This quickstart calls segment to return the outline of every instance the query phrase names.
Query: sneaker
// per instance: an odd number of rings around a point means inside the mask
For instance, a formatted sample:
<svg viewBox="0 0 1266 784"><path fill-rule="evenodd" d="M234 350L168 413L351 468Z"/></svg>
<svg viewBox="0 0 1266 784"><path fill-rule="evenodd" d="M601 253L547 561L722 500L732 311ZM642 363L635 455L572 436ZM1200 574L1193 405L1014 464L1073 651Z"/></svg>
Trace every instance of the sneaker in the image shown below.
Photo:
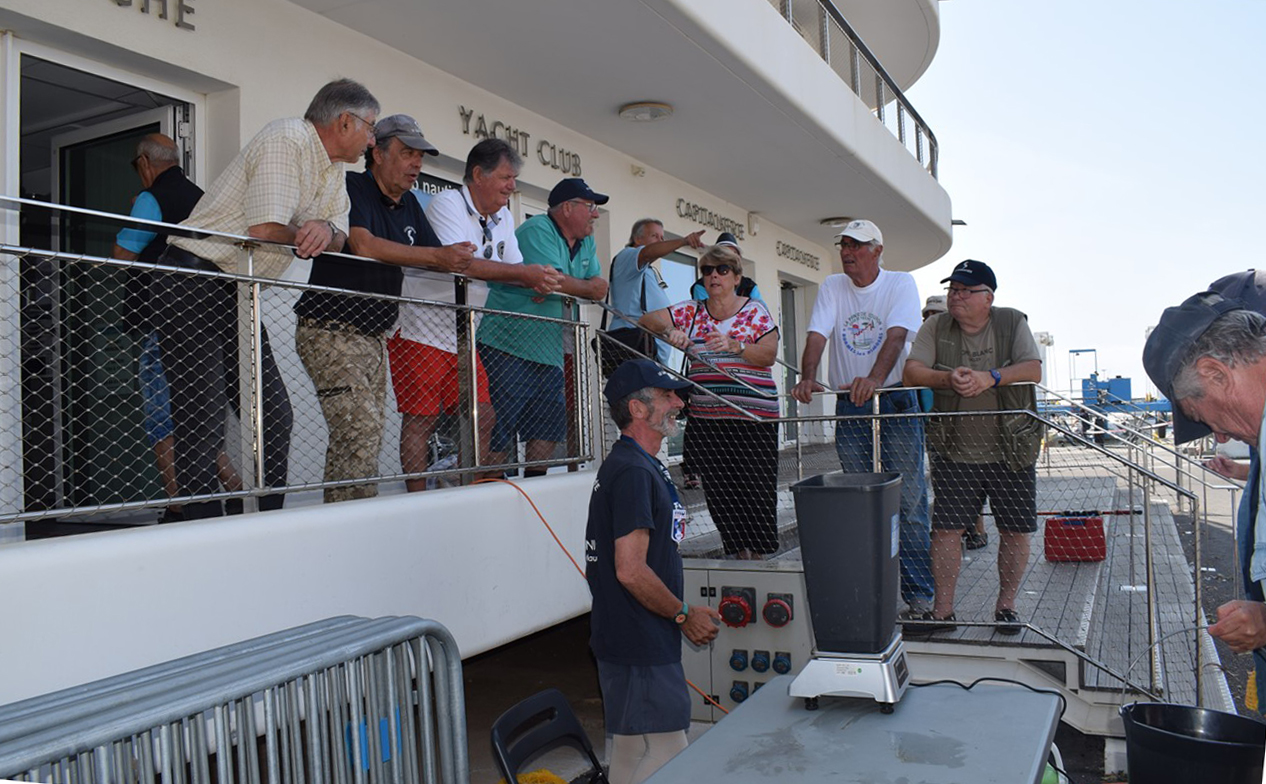
<svg viewBox="0 0 1266 784"><path fill-rule="evenodd" d="M997 633L1010 636L1019 634L1023 628L1023 623L1017 613L1011 609L996 610L995 617L996 624L995 629Z"/></svg>
<svg viewBox="0 0 1266 784"><path fill-rule="evenodd" d="M970 529L964 530L963 539L967 550L975 550L983 548L987 546L989 542L987 532L981 532L978 533Z"/></svg>
<svg viewBox="0 0 1266 784"><path fill-rule="evenodd" d="M684 474L683 485L684 489L697 489L701 487L701 481L699 475L695 474L691 474Z"/></svg>
<svg viewBox="0 0 1266 784"><path fill-rule="evenodd" d="M957 630L956 619L953 613L943 619L936 618L932 611L922 613L908 613L902 623L902 630L903 636L913 639L922 639L937 633Z"/></svg>

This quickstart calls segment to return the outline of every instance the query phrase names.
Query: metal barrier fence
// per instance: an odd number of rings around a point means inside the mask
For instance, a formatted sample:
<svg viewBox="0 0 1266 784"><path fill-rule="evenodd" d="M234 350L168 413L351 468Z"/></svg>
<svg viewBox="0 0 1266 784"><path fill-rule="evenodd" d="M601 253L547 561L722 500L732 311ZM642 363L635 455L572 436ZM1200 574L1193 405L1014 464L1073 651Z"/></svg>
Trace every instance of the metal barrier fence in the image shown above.
<svg viewBox="0 0 1266 784"><path fill-rule="evenodd" d="M0 245L0 354L14 368L0 394L0 451L7 456L0 474L0 522L160 509L170 519L181 506L247 502L247 508L280 508L285 493L322 488L326 502L376 495L378 482L405 480L412 490L511 471L581 462L591 457L589 422L590 355L586 329L570 299L558 296L558 319L441 302L361 294L269 278L179 266L120 261L99 256ZM420 272L455 290L455 301L462 302L469 280ZM412 332L395 334L396 311L409 314ZM252 270L254 248L244 249L240 268Z"/></svg>
<svg viewBox="0 0 1266 784"><path fill-rule="evenodd" d="M451 634L437 622L413 618L364 619L345 617L315 623L0 708L0 778L41 782L218 782L317 782L415 782L465 784L469 779L461 658Z"/></svg>
<svg viewBox="0 0 1266 784"><path fill-rule="evenodd" d="M934 178L938 177L939 149L937 141L929 126L917 112L898 86L831 0L770 0L771 4L809 45L840 77L845 83L872 111L881 124L885 126Z"/></svg>

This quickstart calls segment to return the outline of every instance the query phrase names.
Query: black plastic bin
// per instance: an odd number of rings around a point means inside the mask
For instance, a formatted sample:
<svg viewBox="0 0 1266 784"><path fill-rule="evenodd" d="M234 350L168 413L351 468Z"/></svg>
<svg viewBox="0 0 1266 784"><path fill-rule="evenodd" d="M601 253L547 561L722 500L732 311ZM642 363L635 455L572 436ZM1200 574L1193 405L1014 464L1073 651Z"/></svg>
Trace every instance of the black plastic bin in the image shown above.
<svg viewBox="0 0 1266 784"><path fill-rule="evenodd" d="M1266 724L1253 718L1207 709L1163 703L1134 703L1120 707L1126 738L1129 784L1188 784L1192 782L1217 782L1221 784L1258 784L1262 781L1263 755L1266 748Z"/></svg>
<svg viewBox="0 0 1266 784"><path fill-rule="evenodd" d="M900 473L835 473L810 477L790 487L794 497L810 615L818 651L841 653L877 653L885 650L895 634L899 584L898 546L899 542Z"/></svg>

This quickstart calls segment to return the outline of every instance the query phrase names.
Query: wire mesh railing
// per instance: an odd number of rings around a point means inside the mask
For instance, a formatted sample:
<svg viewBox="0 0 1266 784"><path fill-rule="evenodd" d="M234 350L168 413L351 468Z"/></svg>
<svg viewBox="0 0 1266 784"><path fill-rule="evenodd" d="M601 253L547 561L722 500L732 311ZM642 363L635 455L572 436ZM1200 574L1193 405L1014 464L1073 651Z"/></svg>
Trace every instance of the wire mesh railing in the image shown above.
<svg viewBox="0 0 1266 784"><path fill-rule="evenodd" d="M586 461L592 455L589 415L590 356L586 330L571 299L557 296L559 318L493 311L481 307L361 293L251 275L256 247L245 238L219 238L238 246L238 271L226 272L173 248L156 263L126 261L80 252L0 244L0 355L13 369L0 389L0 522L94 516L135 523L138 510L161 510L163 519L205 515L206 507L280 509L289 493L320 490L326 502L373 496L382 482L406 482L413 489ZM395 332L396 313L409 307L416 327L446 340L405 340ZM454 302L465 302L466 278L435 276L455 287ZM330 253L333 262L377 263Z"/></svg>
<svg viewBox="0 0 1266 784"><path fill-rule="evenodd" d="M463 784L469 780L461 658L452 636L437 622L415 618L343 618L314 623L0 708L0 775L9 780L49 782L287 782L414 782Z"/></svg>
<svg viewBox="0 0 1266 784"><path fill-rule="evenodd" d="M934 134L875 56L831 0L770 0L771 4L815 52L825 61L872 112L876 118L918 161L935 179L938 175L939 147Z"/></svg>

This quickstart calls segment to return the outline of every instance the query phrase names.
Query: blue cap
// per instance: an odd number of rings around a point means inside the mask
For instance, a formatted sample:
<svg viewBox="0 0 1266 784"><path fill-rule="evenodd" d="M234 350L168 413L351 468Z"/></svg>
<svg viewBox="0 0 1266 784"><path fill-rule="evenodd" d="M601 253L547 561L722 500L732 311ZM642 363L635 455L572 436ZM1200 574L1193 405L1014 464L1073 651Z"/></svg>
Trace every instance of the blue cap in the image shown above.
<svg viewBox="0 0 1266 784"><path fill-rule="evenodd" d="M1213 282L1207 292L1193 296L1179 306L1167 309L1145 344L1144 363L1148 375L1172 404L1175 444L1183 444L1211 433L1206 425L1189 419L1182 413L1172 395L1172 382L1178 366L1190 347L1217 317L1234 309L1247 309L1266 316L1266 270L1248 270L1228 275Z"/></svg>
<svg viewBox="0 0 1266 784"><path fill-rule="evenodd" d="M969 259L961 262L956 266L950 276L940 281L944 283L952 281L970 286L981 285L987 286L991 291L996 291L997 287L995 275L989 266L982 262Z"/></svg>
<svg viewBox="0 0 1266 784"><path fill-rule="evenodd" d="M572 199L586 199L592 201L597 205L606 204L609 200L609 196L593 191L582 178L566 178L557 183L551 191L548 198L548 204L551 208Z"/></svg>
<svg viewBox="0 0 1266 784"><path fill-rule="evenodd" d="M1181 364L1194 344L1216 319L1231 311L1248 309L1240 301L1228 299L1215 291L1207 291L1190 297L1178 306L1167 308L1146 341L1143 352L1144 367L1148 375L1163 395L1171 401L1174 429L1175 443L1180 444L1203 436L1211 432L1208 426L1185 417L1173 395L1172 384Z"/></svg>
<svg viewBox="0 0 1266 784"><path fill-rule="evenodd" d="M678 389L690 386L690 382L678 379L655 363L646 359L634 359L623 362L611 375L604 388L604 395L609 402L613 403L626 397L641 389L652 387L667 389Z"/></svg>

